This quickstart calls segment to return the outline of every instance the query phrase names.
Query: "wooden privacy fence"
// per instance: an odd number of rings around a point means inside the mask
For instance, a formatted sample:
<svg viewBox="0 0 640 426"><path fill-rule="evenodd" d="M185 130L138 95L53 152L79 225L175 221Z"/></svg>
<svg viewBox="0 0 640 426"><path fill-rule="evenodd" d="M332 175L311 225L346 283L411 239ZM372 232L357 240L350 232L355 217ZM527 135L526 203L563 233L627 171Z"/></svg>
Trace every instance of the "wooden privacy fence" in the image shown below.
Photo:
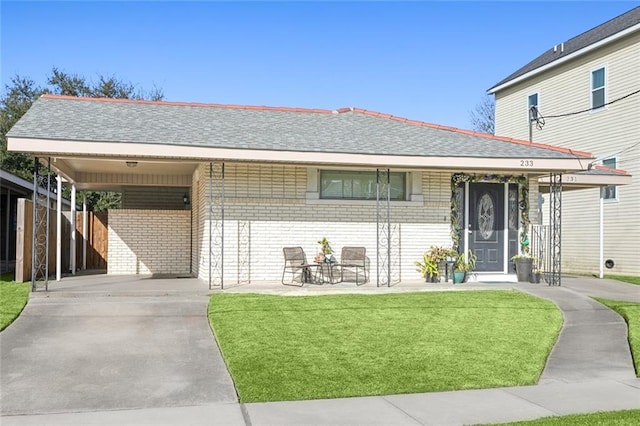
<svg viewBox="0 0 640 426"><path fill-rule="evenodd" d="M31 280L32 266L33 218L33 203L26 199L18 199L17 210L16 252L15 281L20 282ZM87 212L87 269L99 269L106 270L107 266L108 217L106 212L101 213ZM70 246L71 230L70 211L62 211L61 240L61 264L62 272L70 272ZM51 209L49 220L48 271L50 276L54 276L56 272L56 235L57 215L55 209ZM83 244L83 232L82 212L76 212L76 268L82 268Z"/></svg>
<svg viewBox="0 0 640 426"><path fill-rule="evenodd" d="M87 269L92 269L107 270L108 237L108 216L107 212L87 212L87 256L86 254ZM76 228L77 232L76 247L76 267L82 267L82 261L83 225L81 212L77 212L76 217Z"/></svg>

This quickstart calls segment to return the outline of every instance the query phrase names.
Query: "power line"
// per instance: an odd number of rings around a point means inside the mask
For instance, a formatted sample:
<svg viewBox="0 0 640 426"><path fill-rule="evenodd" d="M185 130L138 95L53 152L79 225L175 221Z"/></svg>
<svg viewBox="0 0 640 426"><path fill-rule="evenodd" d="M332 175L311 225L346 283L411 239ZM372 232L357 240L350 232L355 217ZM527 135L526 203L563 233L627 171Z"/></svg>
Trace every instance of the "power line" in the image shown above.
<svg viewBox="0 0 640 426"><path fill-rule="evenodd" d="M640 89L613 100L602 105L597 107L593 107L586 109L578 111L568 113L553 115L544 116L540 115L540 118L543 120L547 118L558 118L576 115L595 110L612 104L640 93Z"/></svg>
<svg viewBox="0 0 640 426"><path fill-rule="evenodd" d="M614 154L601 158L595 161L600 161L618 156L618 155L628 151L638 146L640 146L640 141L639 141L634 144Z"/></svg>

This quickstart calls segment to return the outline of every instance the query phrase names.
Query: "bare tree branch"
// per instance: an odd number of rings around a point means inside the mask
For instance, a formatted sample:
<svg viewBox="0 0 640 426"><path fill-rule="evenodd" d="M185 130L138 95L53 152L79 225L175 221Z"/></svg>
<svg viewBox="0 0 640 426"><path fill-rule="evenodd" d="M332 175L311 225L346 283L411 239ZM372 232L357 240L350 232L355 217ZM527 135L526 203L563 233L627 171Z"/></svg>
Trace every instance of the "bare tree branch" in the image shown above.
<svg viewBox="0 0 640 426"><path fill-rule="evenodd" d="M495 134L495 103L494 98L490 95L485 95L481 102L475 106L474 110L470 111L470 120L472 125L472 129L479 132L491 134Z"/></svg>

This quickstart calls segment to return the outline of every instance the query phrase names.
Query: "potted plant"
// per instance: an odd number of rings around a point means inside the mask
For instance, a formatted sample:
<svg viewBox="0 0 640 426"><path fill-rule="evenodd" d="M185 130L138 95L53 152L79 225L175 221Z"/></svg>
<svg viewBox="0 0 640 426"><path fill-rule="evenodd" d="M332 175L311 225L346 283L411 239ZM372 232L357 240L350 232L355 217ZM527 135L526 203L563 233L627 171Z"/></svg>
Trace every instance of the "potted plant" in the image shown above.
<svg viewBox="0 0 640 426"><path fill-rule="evenodd" d="M441 272L445 270L447 259L457 256L457 253L453 249L441 246L431 246L429 250L423 254L423 257L421 261L416 261L415 264L419 268L418 270L426 280L428 282L438 282Z"/></svg>
<svg viewBox="0 0 640 426"><path fill-rule="evenodd" d="M467 255L459 254L456 258L454 265L453 276L453 284L467 282L468 274L474 270L477 260L477 256L470 250L468 250Z"/></svg>
<svg viewBox="0 0 640 426"><path fill-rule="evenodd" d="M320 262L325 261L330 262L333 251L331 247L330 243L326 237L323 237L317 242L320 246L320 250L318 254L314 260L320 259Z"/></svg>
<svg viewBox="0 0 640 426"><path fill-rule="evenodd" d="M511 259L515 263L517 278L518 282L525 282L529 281L532 273L535 257L534 257L527 253L514 255Z"/></svg>
<svg viewBox="0 0 640 426"><path fill-rule="evenodd" d="M539 284L541 281L541 276L542 274L540 269L534 266L532 270L530 282L532 283Z"/></svg>
<svg viewBox="0 0 640 426"><path fill-rule="evenodd" d="M429 253L425 252L423 256L421 261L416 261L415 264L418 268L418 272L420 272L421 276L424 277L426 282L437 282L438 272L438 263L434 261Z"/></svg>

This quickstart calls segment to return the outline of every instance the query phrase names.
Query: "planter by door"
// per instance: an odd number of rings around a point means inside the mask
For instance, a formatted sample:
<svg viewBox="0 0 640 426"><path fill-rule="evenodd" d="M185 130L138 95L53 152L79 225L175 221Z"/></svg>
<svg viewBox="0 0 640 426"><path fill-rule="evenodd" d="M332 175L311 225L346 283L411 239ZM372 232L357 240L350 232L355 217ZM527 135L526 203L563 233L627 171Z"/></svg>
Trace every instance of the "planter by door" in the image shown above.
<svg viewBox="0 0 640 426"><path fill-rule="evenodd" d="M453 283L455 284L464 283L466 280L466 272L462 271L454 271L453 274Z"/></svg>
<svg viewBox="0 0 640 426"><path fill-rule="evenodd" d="M515 261L517 278L518 282L525 282L529 281L532 273L533 259L516 259Z"/></svg>

